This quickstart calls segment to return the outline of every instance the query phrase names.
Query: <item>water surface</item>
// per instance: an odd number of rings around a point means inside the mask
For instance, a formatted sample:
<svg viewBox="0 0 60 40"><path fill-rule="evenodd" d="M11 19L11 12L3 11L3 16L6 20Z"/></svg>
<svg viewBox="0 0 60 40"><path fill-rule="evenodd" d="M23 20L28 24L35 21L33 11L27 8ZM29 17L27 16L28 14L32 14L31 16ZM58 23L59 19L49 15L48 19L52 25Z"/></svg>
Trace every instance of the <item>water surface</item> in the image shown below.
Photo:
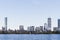
<svg viewBox="0 0 60 40"><path fill-rule="evenodd" d="M60 34L0 34L0 40L60 40Z"/></svg>

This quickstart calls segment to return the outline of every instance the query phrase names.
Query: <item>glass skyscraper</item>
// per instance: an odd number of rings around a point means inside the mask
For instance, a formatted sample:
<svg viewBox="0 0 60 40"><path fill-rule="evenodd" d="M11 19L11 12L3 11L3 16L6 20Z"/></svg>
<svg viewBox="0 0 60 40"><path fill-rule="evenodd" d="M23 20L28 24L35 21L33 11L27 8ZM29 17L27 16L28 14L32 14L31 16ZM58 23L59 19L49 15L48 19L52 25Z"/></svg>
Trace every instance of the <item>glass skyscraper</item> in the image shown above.
<svg viewBox="0 0 60 40"><path fill-rule="evenodd" d="M7 32L7 17L5 17L5 29Z"/></svg>
<svg viewBox="0 0 60 40"><path fill-rule="evenodd" d="M48 27L51 31L51 18L48 18Z"/></svg>

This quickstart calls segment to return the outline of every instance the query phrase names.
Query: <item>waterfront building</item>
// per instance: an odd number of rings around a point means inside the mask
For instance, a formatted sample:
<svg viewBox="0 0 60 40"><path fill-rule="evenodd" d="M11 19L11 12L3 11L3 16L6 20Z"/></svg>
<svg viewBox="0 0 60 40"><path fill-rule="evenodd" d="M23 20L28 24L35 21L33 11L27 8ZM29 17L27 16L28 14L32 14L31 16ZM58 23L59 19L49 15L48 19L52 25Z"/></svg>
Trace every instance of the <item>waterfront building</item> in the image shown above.
<svg viewBox="0 0 60 40"><path fill-rule="evenodd" d="M51 18L48 18L48 30L52 31L51 30Z"/></svg>
<svg viewBox="0 0 60 40"><path fill-rule="evenodd" d="M35 30L37 32L43 32L43 26L39 26L41 27L36 27Z"/></svg>
<svg viewBox="0 0 60 40"><path fill-rule="evenodd" d="M43 29L43 26L40 26L40 30L42 33Z"/></svg>
<svg viewBox="0 0 60 40"><path fill-rule="evenodd" d="M60 31L60 28L56 27L55 28L54 26L53 31Z"/></svg>
<svg viewBox="0 0 60 40"><path fill-rule="evenodd" d="M7 31L7 17L5 17L5 31Z"/></svg>
<svg viewBox="0 0 60 40"><path fill-rule="evenodd" d="M19 28L20 31L24 31L24 26L22 25L20 25Z"/></svg>
<svg viewBox="0 0 60 40"><path fill-rule="evenodd" d="M36 27L35 30L36 32L40 32L40 27Z"/></svg>
<svg viewBox="0 0 60 40"><path fill-rule="evenodd" d="M58 19L58 28L60 28L60 19Z"/></svg>
<svg viewBox="0 0 60 40"><path fill-rule="evenodd" d="M46 22L45 24L44 22L44 27L43 31L45 31L46 32L48 27Z"/></svg>
<svg viewBox="0 0 60 40"><path fill-rule="evenodd" d="M58 31L58 27L54 27L53 30L54 31Z"/></svg>
<svg viewBox="0 0 60 40"><path fill-rule="evenodd" d="M27 31L30 31L30 27L27 27Z"/></svg>
<svg viewBox="0 0 60 40"><path fill-rule="evenodd" d="M2 31L5 31L5 27L2 27Z"/></svg>
<svg viewBox="0 0 60 40"><path fill-rule="evenodd" d="M34 26L30 26L26 29L29 31L34 31Z"/></svg>

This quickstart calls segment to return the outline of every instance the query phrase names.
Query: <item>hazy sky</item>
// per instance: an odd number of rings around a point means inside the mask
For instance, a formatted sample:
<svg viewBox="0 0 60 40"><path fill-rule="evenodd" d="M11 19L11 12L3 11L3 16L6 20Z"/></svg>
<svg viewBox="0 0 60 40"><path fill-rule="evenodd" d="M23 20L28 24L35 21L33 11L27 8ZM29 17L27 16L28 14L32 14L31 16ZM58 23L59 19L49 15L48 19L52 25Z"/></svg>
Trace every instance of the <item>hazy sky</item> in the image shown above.
<svg viewBox="0 0 60 40"><path fill-rule="evenodd" d="M37 26L44 25L45 21L47 24L47 18L50 17L52 18L52 27L57 27L57 19L59 19L60 17L60 0L0 0L0 29L3 25L4 27L4 17L8 17L8 28L10 28L14 29L12 28L17 29L19 28L19 25L24 25L24 26L26 30L27 26L34 25L32 26Z"/></svg>

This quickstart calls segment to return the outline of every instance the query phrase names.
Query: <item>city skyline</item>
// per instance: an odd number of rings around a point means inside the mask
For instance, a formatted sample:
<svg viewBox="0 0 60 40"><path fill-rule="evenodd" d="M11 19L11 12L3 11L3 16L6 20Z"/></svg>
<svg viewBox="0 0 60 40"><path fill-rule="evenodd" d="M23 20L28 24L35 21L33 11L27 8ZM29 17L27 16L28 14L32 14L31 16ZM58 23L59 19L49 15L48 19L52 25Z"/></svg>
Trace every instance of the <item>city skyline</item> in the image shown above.
<svg viewBox="0 0 60 40"><path fill-rule="evenodd" d="M30 26L35 28L35 27L39 27L42 26L44 31L44 29L47 29L47 30L53 30L53 29L51 29L52 28L52 18L47 18L47 23L45 22L45 23L43 23L45 25L33 26L33 25L30 25ZM5 29L7 31L8 29L11 29L11 28L9 28L9 26L8 26L8 17L6 17L4 18L4 26L1 27L6 29ZM23 30L24 29L25 30L28 30L24 28L26 26L23 25L20 25L16 27L20 27L18 29L20 29ZM57 23L58 25L57 28L60 28L60 19L57 19ZM28 28L29 26L26 27ZM54 27L53 28L54 28ZM13 29L12 29L13 30ZM14 30L15 30L15 29Z"/></svg>
<svg viewBox="0 0 60 40"><path fill-rule="evenodd" d="M60 0L17 0L19 1L15 0L0 0L0 29L3 25L4 27L4 17L8 17L8 27L12 29L18 29L19 27L19 25L24 25L25 29L27 29L27 26L34 25L32 26L37 26L44 25L45 21L47 24L47 18L51 17L52 19L52 27L57 27L58 26L57 21L57 19L60 19L60 14L59 16L60 12Z"/></svg>

